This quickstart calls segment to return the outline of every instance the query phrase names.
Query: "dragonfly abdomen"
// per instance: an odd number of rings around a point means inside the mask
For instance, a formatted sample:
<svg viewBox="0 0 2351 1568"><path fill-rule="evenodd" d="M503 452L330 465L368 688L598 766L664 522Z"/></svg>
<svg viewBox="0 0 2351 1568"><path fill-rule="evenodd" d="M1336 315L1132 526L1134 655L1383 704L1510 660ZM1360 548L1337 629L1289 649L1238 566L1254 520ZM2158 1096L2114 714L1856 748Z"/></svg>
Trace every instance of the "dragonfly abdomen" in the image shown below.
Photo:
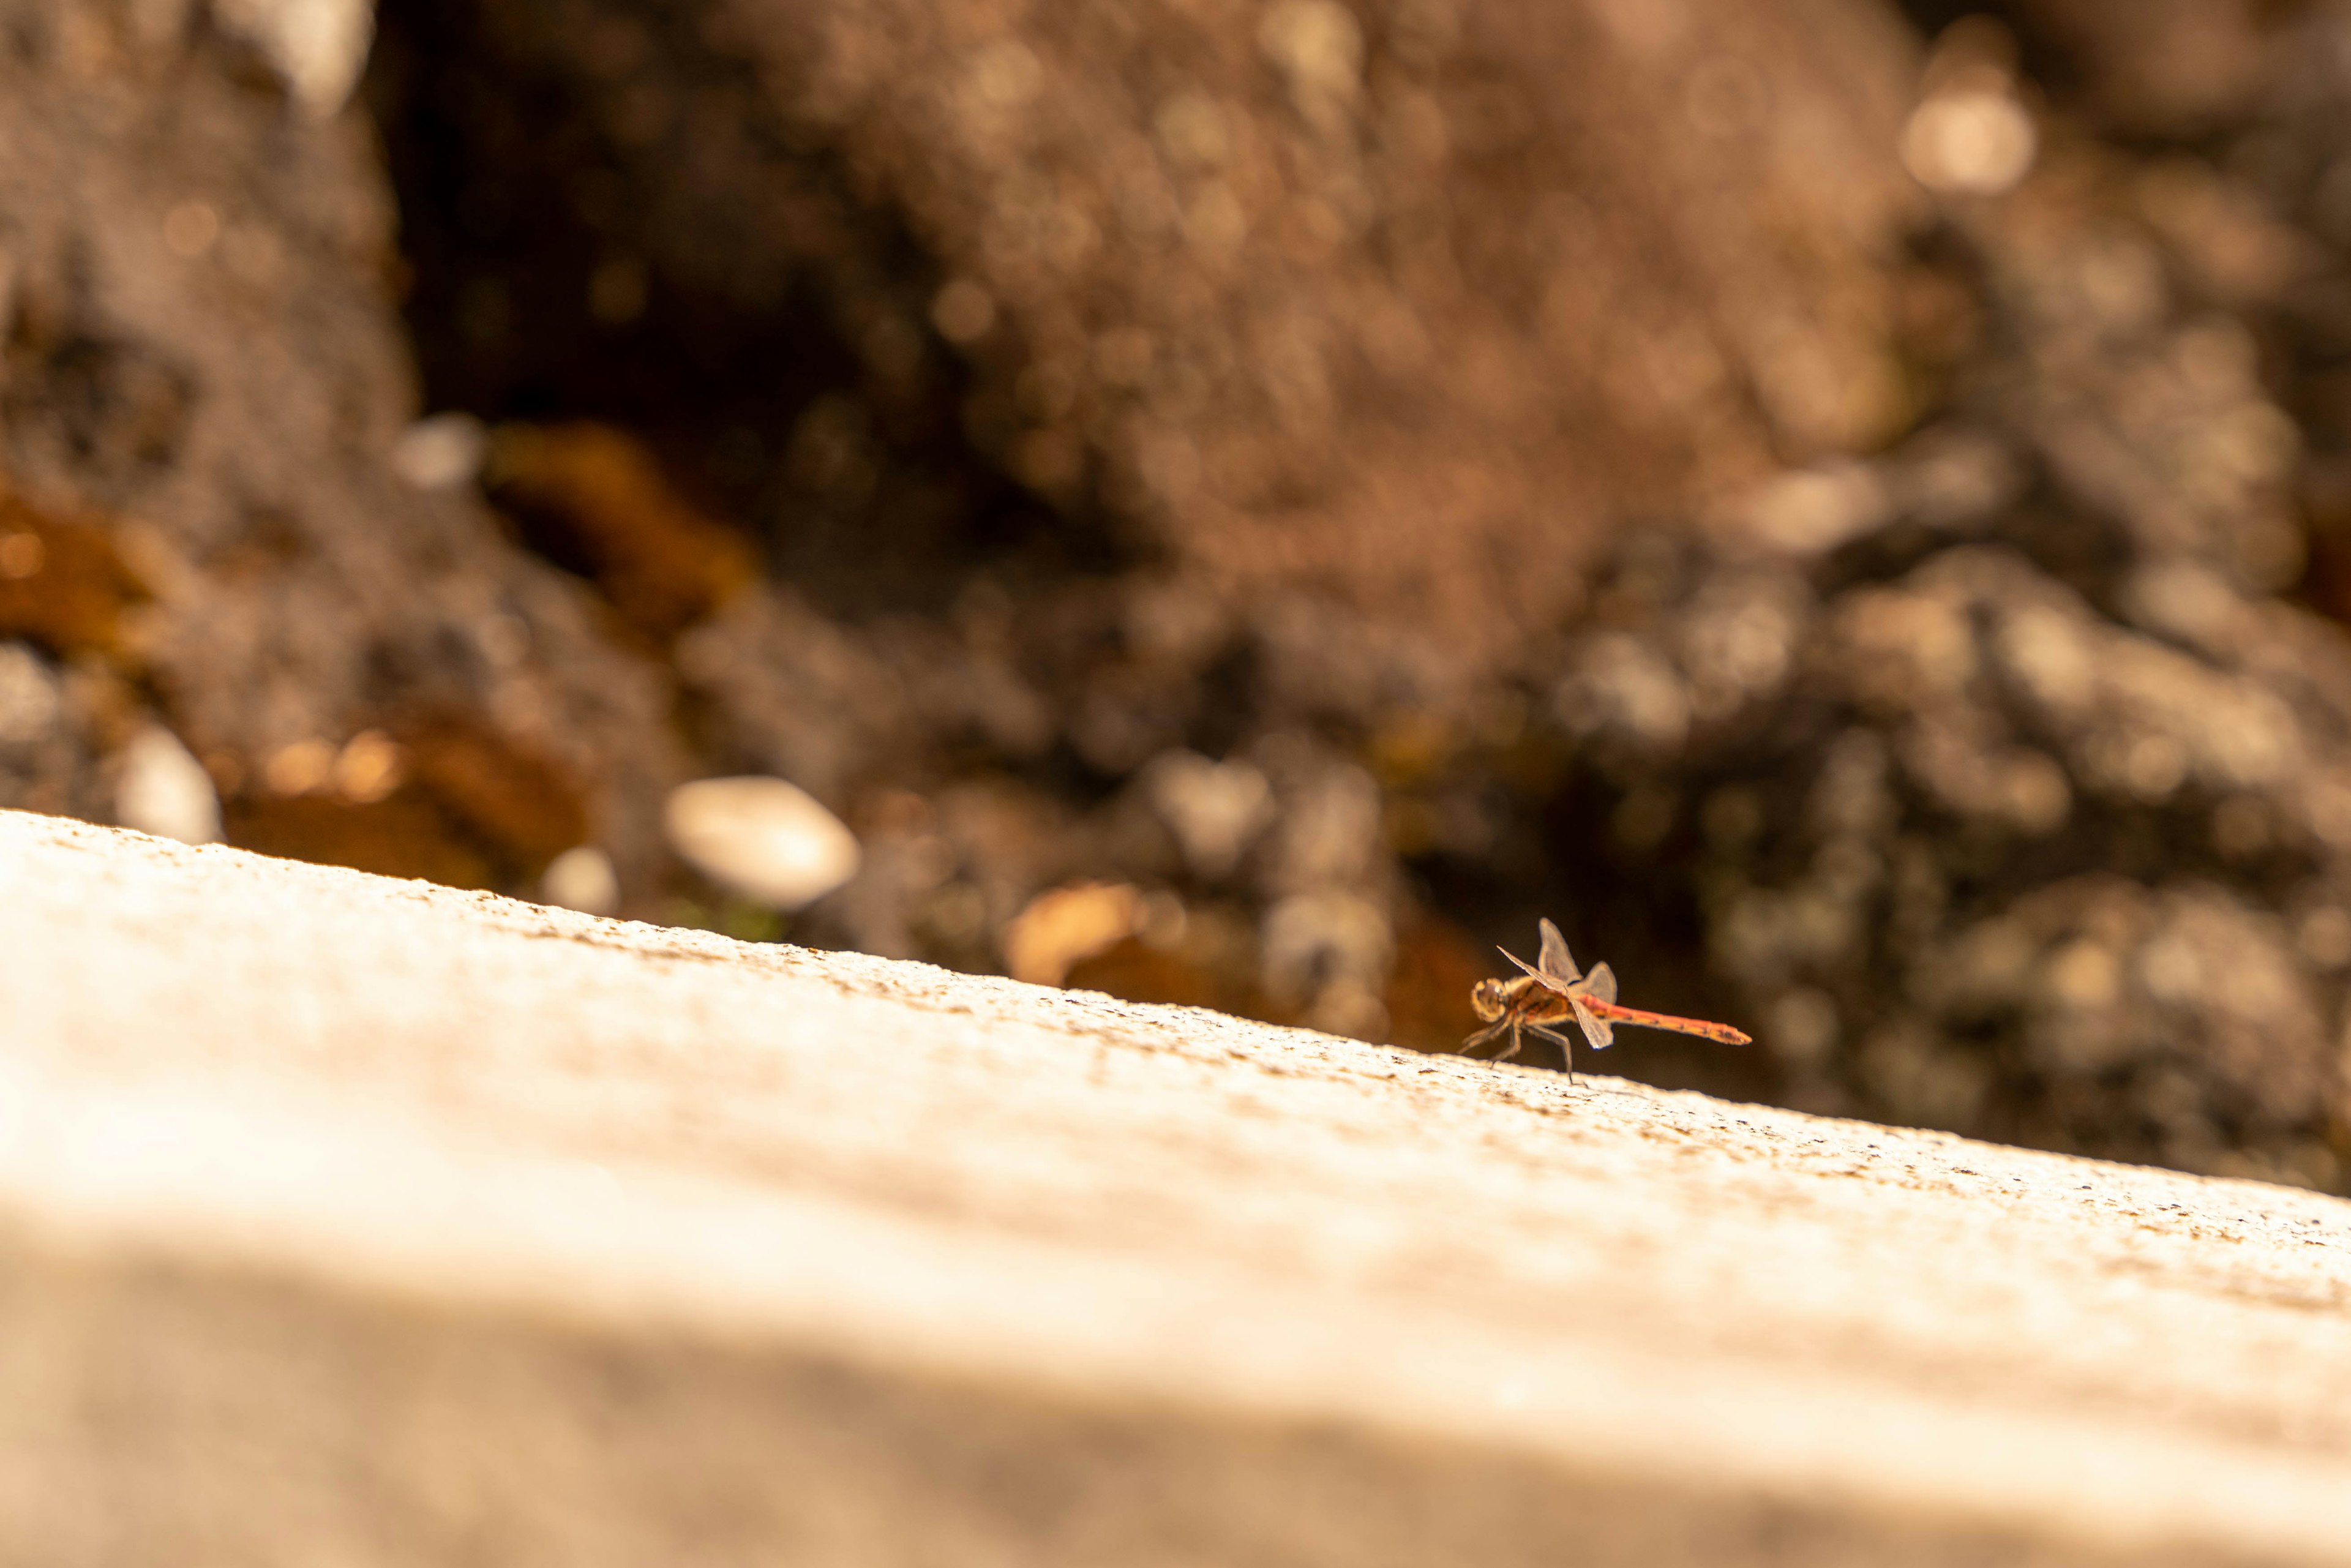
<svg viewBox="0 0 2351 1568"><path fill-rule="evenodd" d="M1720 1044L1743 1045L1752 1042L1750 1036L1729 1025L1656 1013L1613 1003L1603 1003L1587 998L1585 1005L1596 1014L1615 1022L1656 1029L1705 1039Z"/></svg>

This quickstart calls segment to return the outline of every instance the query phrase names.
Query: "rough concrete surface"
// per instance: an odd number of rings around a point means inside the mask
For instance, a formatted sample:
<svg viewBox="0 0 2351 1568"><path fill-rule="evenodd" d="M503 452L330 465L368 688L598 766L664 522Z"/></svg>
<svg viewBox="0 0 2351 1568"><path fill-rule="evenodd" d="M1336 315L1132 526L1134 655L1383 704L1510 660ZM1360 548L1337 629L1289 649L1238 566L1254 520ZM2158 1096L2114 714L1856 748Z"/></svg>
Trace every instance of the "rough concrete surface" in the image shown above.
<svg viewBox="0 0 2351 1568"><path fill-rule="evenodd" d="M1457 1060L862 957L759 946L10 812L0 833L0 1563L1077 1563L2351 1562L2351 1204L2283 1188L2179 1176Z"/></svg>

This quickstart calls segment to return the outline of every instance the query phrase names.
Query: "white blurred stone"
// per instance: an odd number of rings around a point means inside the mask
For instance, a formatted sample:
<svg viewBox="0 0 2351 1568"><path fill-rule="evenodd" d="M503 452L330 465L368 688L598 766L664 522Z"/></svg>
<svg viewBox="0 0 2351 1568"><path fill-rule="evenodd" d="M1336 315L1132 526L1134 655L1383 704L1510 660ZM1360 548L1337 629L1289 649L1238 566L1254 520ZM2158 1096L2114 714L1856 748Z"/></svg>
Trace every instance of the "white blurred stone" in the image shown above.
<svg viewBox="0 0 2351 1568"><path fill-rule="evenodd" d="M1269 993L1279 999L1296 1000L1311 997L1318 988L1339 984L1371 992L1384 978L1393 956L1393 930L1387 913L1374 901L1355 893L1330 891L1290 895L1276 902L1267 912L1263 926L1261 958L1263 982Z"/></svg>
<svg viewBox="0 0 2351 1568"><path fill-rule="evenodd" d="M26 745L47 736L59 721L64 706L60 685L45 662L21 643L0 643L0 745Z"/></svg>
<svg viewBox="0 0 2351 1568"><path fill-rule="evenodd" d="M373 38L374 0L214 0L214 21L257 48L283 78L296 100L314 116L326 119L340 110L356 84Z"/></svg>
<svg viewBox="0 0 2351 1568"><path fill-rule="evenodd" d="M1265 13L1258 35L1262 50L1287 75L1293 102L1307 120L1325 130L1335 128L1360 95L1365 46L1360 25L1349 9L1332 0L1282 0Z"/></svg>
<svg viewBox="0 0 2351 1568"><path fill-rule="evenodd" d="M150 834L192 843L214 842L221 838L222 823L218 797L208 773L180 740L168 730L152 724L134 735L120 755L116 791L116 815L120 825Z"/></svg>
<svg viewBox="0 0 2351 1568"><path fill-rule="evenodd" d="M1845 460L1782 474L1766 484L1752 498L1745 515L1751 536L1770 547L1792 554L1814 554L1829 550L1885 524L1891 506L1885 486L1866 465Z"/></svg>
<svg viewBox="0 0 2351 1568"><path fill-rule="evenodd" d="M673 789L663 812L665 837L679 855L711 880L747 898L784 912L799 908L851 881L862 857L856 839L840 821L805 791L779 779L756 776L703 779Z"/></svg>
<svg viewBox="0 0 2351 1568"><path fill-rule="evenodd" d="M546 903L601 916L611 914L620 906L620 890L617 875L608 854L593 845L580 845L560 853L549 864L541 877L541 892Z"/></svg>
<svg viewBox="0 0 2351 1568"><path fill-rule="evenodd" d="M1190 750L1178 748L1161 753L1144 768L1141 780L1148 800L1174 834L1193 871L1207 882L1228 875L1273 817L1272 791L1265 774L1248 762L1237 759L1217 763Z"/></svg>
<svg viewBox="0 0 2351 1568"><path fill-rule="evenodd" d="M1948 193L1988 195L2009 190L2030 171L2037 152L2037 133L2030 114L2007 92L1982 86L1970 85L1930 96L1915 110L1902 134L1898 151L1907 168L1924 186Z"/></svg>
<svg viewBox="0 0 2351 1568"><path fill-rule="evenodd" d="M395 440L389 459L395 473L413 488L428 491L450 490L471 483L478 476L486 455L487 435L479 421L465 413L450 413L430 416L410 424Z"/></svg>

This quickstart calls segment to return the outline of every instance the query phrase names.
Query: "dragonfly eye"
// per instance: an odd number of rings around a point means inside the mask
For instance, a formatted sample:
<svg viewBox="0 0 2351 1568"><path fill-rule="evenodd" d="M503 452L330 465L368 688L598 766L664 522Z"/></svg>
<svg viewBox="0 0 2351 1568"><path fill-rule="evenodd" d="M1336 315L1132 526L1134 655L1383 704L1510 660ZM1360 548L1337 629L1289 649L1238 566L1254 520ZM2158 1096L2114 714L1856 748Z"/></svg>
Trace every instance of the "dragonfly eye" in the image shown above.
<svg viewBox="0 0 2351 1568"><path fill-rule="evenodd" d="M1503 982L1489 978L1478 982L1473 988L1470 999L1473 1009L1481 1021L1491 1022L1500 1018L1504 1010Z"/></svg>

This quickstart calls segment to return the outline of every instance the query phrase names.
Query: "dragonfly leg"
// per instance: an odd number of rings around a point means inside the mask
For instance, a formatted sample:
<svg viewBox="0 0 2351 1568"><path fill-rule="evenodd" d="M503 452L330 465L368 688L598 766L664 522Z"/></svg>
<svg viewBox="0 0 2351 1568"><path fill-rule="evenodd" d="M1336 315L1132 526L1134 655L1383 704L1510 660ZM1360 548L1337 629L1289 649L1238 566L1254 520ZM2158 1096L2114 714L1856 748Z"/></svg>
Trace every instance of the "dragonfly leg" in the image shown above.
<svg viewBox="0 0 2351 1568"><path fill-rule="evenodd" d="M1477 1057L1483 1049L1506 1034L1510 1030L1510 1020L1505 1019L1474 1033L1465 1039L1460 1049L1460 1055Z"/></svg>
<svg viewBox="0 0 2351 1568"><path fill-rule="evenodd" d="M1559 1048L1562 1060L1562 1069L1567 1072L1572 1083L1575 1081L1573 1047L1568 1037L1563 1034L1546 1027L1539 1025L1530 1025L1531 1031L1550 1041Z"/></svg>

